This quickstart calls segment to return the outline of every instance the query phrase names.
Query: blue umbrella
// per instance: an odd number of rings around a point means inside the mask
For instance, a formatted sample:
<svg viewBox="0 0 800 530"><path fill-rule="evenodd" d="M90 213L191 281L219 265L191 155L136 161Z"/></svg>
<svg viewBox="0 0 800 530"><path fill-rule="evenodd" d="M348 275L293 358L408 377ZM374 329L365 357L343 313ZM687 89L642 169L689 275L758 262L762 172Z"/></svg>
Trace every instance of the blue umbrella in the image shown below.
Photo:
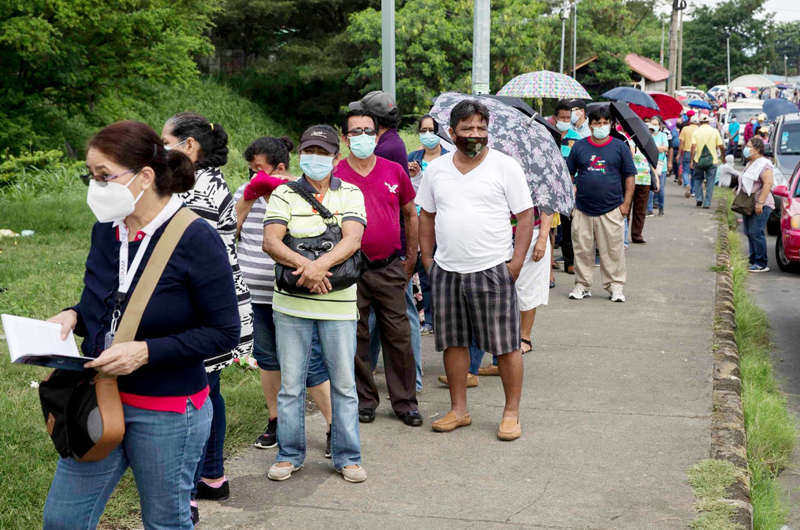
<svg viewBox="0 0 800 530"><path fill-rule="evenodd" d="M698 108L702 109L711 110L711 105L707 102L703 100L693 100L688 103L689 106L694 108Z"/></svg>
<svg viewBox="0 0 800 530"><path fill-rule="evenodd" d="M646 93L640 90L629 87L618 87L605 92L602 96L608 99L612 100L625 102L638 105L656 110L660 110L654 99Z"/></svg>
<svg viewBox="0 0 800 530"><path fill-rule="evenodd" d="M787 100L774 98L776 99L768 99L764 101L763 110L768 116L769 120L773 120L782 115L786 114L797 113L799 108Z"/></svg>

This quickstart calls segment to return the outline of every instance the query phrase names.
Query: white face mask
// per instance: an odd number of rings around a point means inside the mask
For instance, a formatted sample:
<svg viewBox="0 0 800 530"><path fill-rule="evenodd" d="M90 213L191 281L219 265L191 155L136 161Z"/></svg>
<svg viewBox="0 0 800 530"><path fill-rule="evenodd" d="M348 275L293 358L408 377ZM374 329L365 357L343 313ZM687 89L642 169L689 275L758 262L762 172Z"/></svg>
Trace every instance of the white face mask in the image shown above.
<svg viewBox="0 0 800 530"><path fill-rule="evenodd" d="M136 204L143 194L144 190L135 198L128 188L138 175L138 173L125 185L112 182L100 182L93 178L90 181L87 202L99 222L104 223L122 220L135 211Z"/></svg>

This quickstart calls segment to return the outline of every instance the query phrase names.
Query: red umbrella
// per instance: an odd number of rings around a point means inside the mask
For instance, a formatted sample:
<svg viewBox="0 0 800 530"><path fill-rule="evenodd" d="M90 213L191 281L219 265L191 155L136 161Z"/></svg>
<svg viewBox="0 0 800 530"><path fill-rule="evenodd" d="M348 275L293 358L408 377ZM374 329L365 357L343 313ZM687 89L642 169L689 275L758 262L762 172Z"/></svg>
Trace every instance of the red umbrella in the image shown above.
<svg viewBox="0 0 800 530"><path fill-rule="evenodd" d="M656 102L660 110L655 110L639 105L631 104L630 107L637 115L643 119L651 118L656 115L660 115L665 119L670 119L679 117L683 109L682 104L676 99L666 93L658 92L647 92Z"/></svg>

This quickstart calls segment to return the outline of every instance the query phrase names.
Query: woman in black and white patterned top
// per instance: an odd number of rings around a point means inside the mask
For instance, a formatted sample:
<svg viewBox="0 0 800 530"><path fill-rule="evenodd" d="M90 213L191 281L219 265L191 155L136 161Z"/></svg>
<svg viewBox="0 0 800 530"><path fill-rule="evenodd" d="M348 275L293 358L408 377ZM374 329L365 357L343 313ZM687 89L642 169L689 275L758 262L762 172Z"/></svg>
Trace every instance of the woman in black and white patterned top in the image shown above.
<svg viewBox="0 0 800 530"><path fill-rule="evenodd" d="M181 196L187 206L217 230L228 252L232 268L239 305L239 311L242 327L240 345L230 352L209 360L205 363L209 379L210 395L214 409L214 418L205 456L201 461L196 478L198 498L225 499L229 494L229 487L224 474L223 461L223 448L226 426L224 401L219 389L220 370L232 363L234 357L252 353L253 339L253 317L249 291L244 281L238 262L235 241L237 223L235 205L220 168L227 163L228 137L223 127L196 113L184 112L175 115L167 121L162 130L162 138L167 148L181 150L195 163L195 188Z"/></svg>

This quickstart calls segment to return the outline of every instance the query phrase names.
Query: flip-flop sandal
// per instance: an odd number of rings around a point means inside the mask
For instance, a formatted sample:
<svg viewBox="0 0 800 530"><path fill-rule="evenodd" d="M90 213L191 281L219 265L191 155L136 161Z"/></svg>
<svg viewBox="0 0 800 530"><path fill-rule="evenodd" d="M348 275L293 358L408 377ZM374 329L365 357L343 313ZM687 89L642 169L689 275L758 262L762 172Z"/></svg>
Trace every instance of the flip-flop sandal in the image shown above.
<svg viewBox="0 0 800 530"><path fill-rule="evenodd" d="M521 339L521 342L523 346L525 345L529 346L527 350L522 347L521 348L522 354L526 354L532 350L532 342L529 340L525 339Z"/></svg>

